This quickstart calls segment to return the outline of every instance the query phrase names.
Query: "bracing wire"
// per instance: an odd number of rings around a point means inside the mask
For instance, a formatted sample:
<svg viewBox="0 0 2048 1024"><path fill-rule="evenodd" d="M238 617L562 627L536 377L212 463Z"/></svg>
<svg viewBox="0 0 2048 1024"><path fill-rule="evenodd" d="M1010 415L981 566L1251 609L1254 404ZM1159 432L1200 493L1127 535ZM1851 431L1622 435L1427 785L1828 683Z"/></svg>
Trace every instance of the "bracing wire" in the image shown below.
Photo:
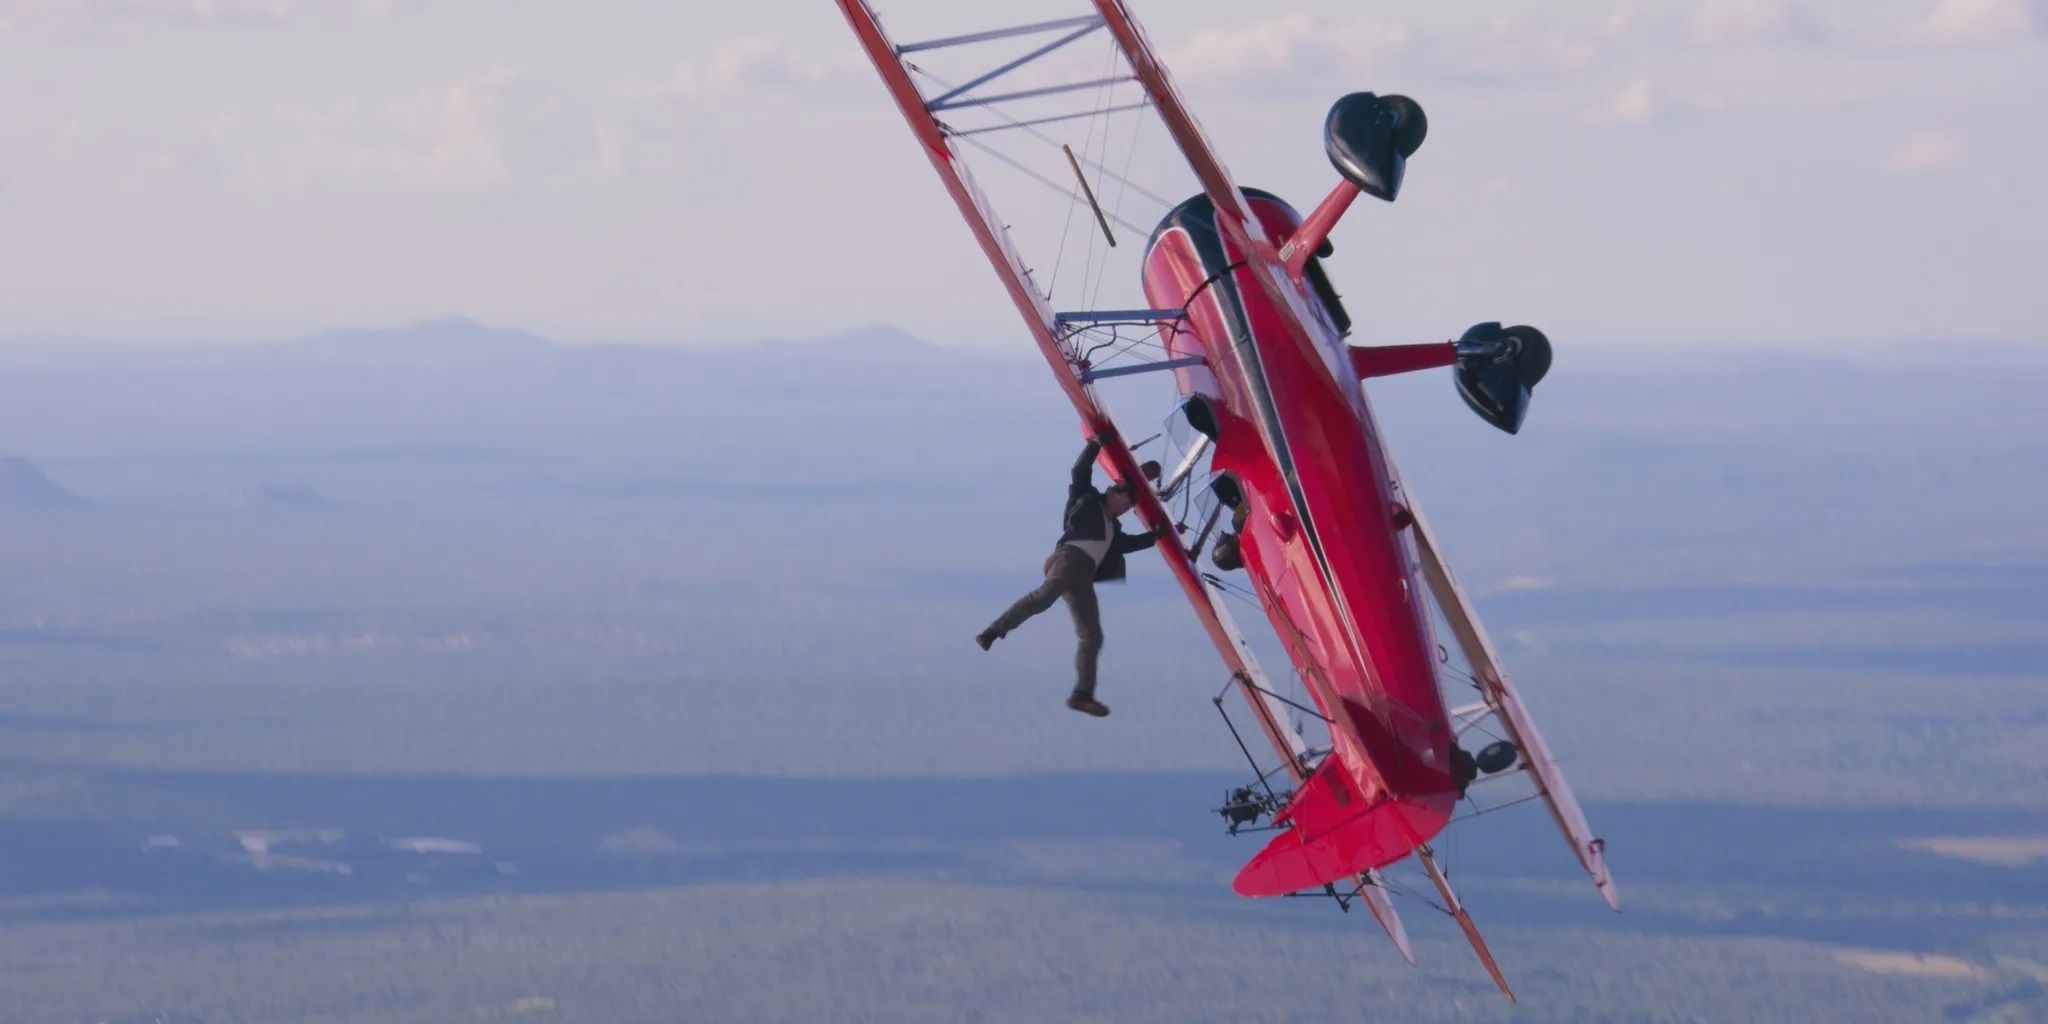
<svg viewBox="0 0 2048 1024"><path fill-rule="evenodd" d="M1093 153L1096 137L1096 129L1100 124L1104 154L1108 154L1109 128L1102 116L1103 110L1108 107L1115 87L1113 83L1107 87L1099 87L1096 91L1095 116L1089 118L1082 151L1084 155ZM1078 294L1084 301L1091 291L1091 286L1098 280L1095 260L1097 251L1096 239L1091 233L1085 251L1083 272ZM1106 49L1102 78L1106 78L1115 61L1115 47L1112 42ZM1109 263L1106 248L1103 252L1103 272Z"/></svg>
<svg viewBox="0 0 2048 1024"><path fill-rule="evenodd" d="M1020 173L1078 202L1081 198L1078 192L1036 171L1023 163L976 139L969 137L953 136L958 140L972 145ZM1123 227L1134 232L1143 232L1138 226L1119 217L1111 216L1111 220Z"/></svg>
<svg viewBox="0 0 2048 1024"><path fill-rule="evenodd" d="M1113 203L1113 211L1120 215L1124 200L1129 193L1130 172L1146 120L1140 117L1134 125L1130 134L1130 143L1127 150L1123 174L1113 176L1117 183L1117 195ZM1087 306L1094 307L1099 297L1101 279L1097 279L1097 287L1088 295ZM1108 148L1105 144L1105 156L1108 156Z"/></svg>
<svg viewBox="0 0 2048 1024"><path fill-rule="evenodd" d="M1115 172L1107 167L1083 156L1083 164L1115 180L1166 209L1171 209L1175 203L1138 182ZM979 108L994 114L1009 126L1021 130L1039 141L1056 148L1059 144L1057 140L1028 123L1013 116L997 104L987 104ZM954 88L952 83L912 62L906 61L904 66L928 79L942 89ZM1150 106L1149 97L1142 105ZM952 137L964 138L955 132Z"/></svg>
<svg viewBox="0 0 2048 1024"><path fill-rule="evenodd" d="M1060 268L1063 264L1073 223L1080 198L1079 194L1069 190L1070 201L1062 224L1062 228L1056 252L1054 269L1047 287L1048 299L1055 293ZM1100 116L1100 103L1097 109L1088 120L1087 135L1084 139L1081 156L1086 157L1088 150L1086 139L1092 139L1096 123ZM1100 214L1100 206L1090 197L1090 205ZM1084 289L1087 276L1087 271L1085 267L1083 273ZM1008 118L1006 113L997 110L998 115ZM1084 180L1081 185L1085 191L1087 186ZM1067 150L1069 157L1073 157L1072 150ZM1092 242L1089 249L1092 254Z"/></svg>
<svg viewBox="0 0 2048 1024"><path fill-rule="evenodd" d="M1165 346L1155 338L1156 331L1148 325L1110 325L1099 327L1093 327L1076 333L1075 337L1099 338L1106 333L1108 338L1096 342L1080 352L1078 358L1097 366L1095 354L1106 348L1112 349L1109 355L1098 361L1103 365L1141 348L1155 348L1165 355ZM1130 326L1140 331L1135 337L1127 338L1121 334L1123 326Z"/></svg>

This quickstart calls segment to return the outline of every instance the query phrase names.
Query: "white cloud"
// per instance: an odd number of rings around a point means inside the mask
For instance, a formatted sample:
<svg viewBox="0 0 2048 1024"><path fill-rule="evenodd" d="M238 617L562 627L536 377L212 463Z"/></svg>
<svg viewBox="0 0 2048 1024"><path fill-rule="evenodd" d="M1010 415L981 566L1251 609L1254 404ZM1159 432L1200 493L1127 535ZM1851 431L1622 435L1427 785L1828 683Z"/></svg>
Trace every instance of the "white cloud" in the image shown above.
<svg viewBox="0 0 2048 1024"><path fill-rule="evenodd" d="M825 55L797 51L781 39L766 35L752 35L726 40L701 61L685 63L659 79L632 81L621 87L621 94L632 99L696 99L775 90L804 89L869 74L866 60L852 47L838 48Z"/></svg>
<svg viewBox="0 0 2048 1024"><path fill-rule="evenodd" d="M1576 76L1593 70L1602 54L1598 32L1549 21L1534 21L1521 17L1504 17L1493 20L1484 34L1474 37L1446 37L1433 41L1434 63L1455 68L1464 75L1519 79L1531 75Z"/></svg>
<svg viewBox="0 0 2048 1024"><path fill-rule="evenodd" d="M1293 12L1242 25L1205 29L1166 49L1165 58L1178 77L1193 82L1225 82L1268 92L1327 91L1336 83L1358 84L1361 75L1374 82L1426 83L1431 80L1453 80L1522 89L1535 80L1576 79L1597 71L1606 52L1607 29L1546 16L1504 15L1480 25L1425 30L1373 17L1333 18Z"/></svg>
<svg viewBox="0 0 2048 1024"><path fill-rule="evenodd" d="M1400 56L1410 46L1410 32L1402 25L1361 17L1335 23L1297 12L1243 26L1202 30L1165 54L1166 63L1180 76L1193 80L1259 81L1269 84L1324 80L1343 70L1380 67Z"/></svg>
<svg viewBox="0 0 2048 1024"><path fill-rule="evenodd" d="M62 28L184 27L269 27L305 23L357 21L411 13L426 5L427 0L0 0L0 24L39 25Z"/></svg>
<svg viewBox="0 0 2048 1024"><path fill-rule="evenodd" d="M2048 28L2039 21L2041 14L2035 9L2048 6L2037 2L2031 8L2028 0L1941 0L1924 20L1907 31L1907 42L1938 45L1964 45L1990 43L2028 34L2038 28Z"/></svg>
<svg viewBox="0 0 2048 1024"><path fill-rule="evenodd" d="M1493 83L1519 88L1536 79L1577 78L1597 69L1604 51L1603 30L1545 17L1501 16L1479 26L1425 32L1397 22L1365 17L1334 19L1295 12L1244 25L1203 30L1167 50L1166 60L1180 78L1197 81L1225 81L1273 90L1327 90L1333 82L1356 82L1362 73L1374 81L1409 82L1434 78Z"/></svg>
<svg viewBox="0 0 2048 1024"><path fill-rule="evenodd" d="M1783 0L1712 0L1699 6L1687 20L1682 31L1685 41L1696 47L1791 46L1814 44L1825 40L1826 32L1803 8Z"/></svg>
<svg viewBox="0 0 2048 1024"><path fill-rule="evenodd" d="M388 101L369 103L346 99L320 106L289 106L255 114L225 114L191 121L152 161L165 170L223 174L264 187L297 188L338 184L463 189L600 179L615 171L621 154L601 112L539 78L500 68L441 87Z"/></svg>
<svg viewBox="0 0 2048 1024"><path fill-rule="evenodd" d="M747 36L718 45L703 60L679 67L664 77L575 92L539 76L501 67L416 93L385 99L348 98L188 116L158 127L110 122L82 127L70 121L56 134L69 152L92 142L91 160L105 164L133 161L154 171L274 189L300 190L344 186L472 190L584 184L616 180L627 173L672 172L703 160L702 148L677 119L696 110L746 111L764 93L795 90L816 97L858 72L865 88L867 71L856 50L842 47L817 56L793 50L770 36Z"/></svg>
<svg viewBox="0 0 2048 1024"><path fill-rule="evenodd" d="M1844 27L1817 17L1812 3L1799 0L1703 0L1697 4L1650 7L1642 4L1620 8L1603 20L1596 34L1613 52L1639 56L1650 50L1694 50L1707 51L1750 48L1824 49L1852 34Z"/></svg>
<svg viewBox="0 0 2048 1024"><path fill-rule="evenodd" d="M717 88L755 89L811 84L866 68L850 47L825 56L797 52L779 38L756 35L728 40L715 49L706 63L706 79Z"/></svg>
<svg viewBox="0 0 2048 1024"><path fill-rule="evenodd" d="M1654 84L1646 77L1639 76L1630 80L1616 93L1584 111L1583 120L1589 124L1634 124L1646 122L1654 117L1660 109L1660 95Z"/></svg>
<svg viewBox="0 0 2048 1024"><path fill-rule="evenodd" d="M1914 134L1886 155L1882 161L1884 167L1897 173L1916 174L1937 170L1953 165L1960 153L1960 146L1953 137L1939 131L1928 129Z"/></svg>

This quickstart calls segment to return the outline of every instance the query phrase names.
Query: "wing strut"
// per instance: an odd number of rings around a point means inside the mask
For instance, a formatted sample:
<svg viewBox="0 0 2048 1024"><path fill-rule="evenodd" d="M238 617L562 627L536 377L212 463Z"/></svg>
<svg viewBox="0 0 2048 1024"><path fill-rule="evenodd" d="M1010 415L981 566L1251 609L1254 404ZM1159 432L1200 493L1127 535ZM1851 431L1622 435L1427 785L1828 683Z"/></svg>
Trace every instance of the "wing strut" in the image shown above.
<svg viewBox="0 0 2048 1024"><path fill-rule="evenodd" d="M1100 16L1084 15L1074 17L983 31L907 44L896 48L895 52L899 55L1044 32L1100 24Z"/></svg>
<svg viewBox="0 0 2048 1024"><path fill-rule="evenodd" d="M1462 903L1450 885L1447 876L1435 859L1432 849L1427 844L1416 847L1415 854L1444 900L1446 911L1455 919L1492 979L1506 998L1512 1003L1516 999L1488 947Z"/></svg>
<svg viewBox="0 0 2048 1024"><path fill-rule="evenodd" d="M1604 860L1605 842L1594 833L1551 752L1509 680L1464 593L1441 556L1435 538L1409 494L1407 507L1413 517L1413 531L1427 582L1479 684L1484 704L1499 716L1500 723L1521 752L1522 759L1571 850L1611 910L1619 911L1618 892ZM1477 709L1460 708L1461 715Z"/></svg>
<svg viewBox="0 0 2048 1024"><path fill-rule="evenodd" d="M1088 19L1082 26L1024 55L987 72L939 96L926 104L927 110L934 111L945 108L949 101L1065 46L1091 33L1102 26L1101 18Z"/></svg>

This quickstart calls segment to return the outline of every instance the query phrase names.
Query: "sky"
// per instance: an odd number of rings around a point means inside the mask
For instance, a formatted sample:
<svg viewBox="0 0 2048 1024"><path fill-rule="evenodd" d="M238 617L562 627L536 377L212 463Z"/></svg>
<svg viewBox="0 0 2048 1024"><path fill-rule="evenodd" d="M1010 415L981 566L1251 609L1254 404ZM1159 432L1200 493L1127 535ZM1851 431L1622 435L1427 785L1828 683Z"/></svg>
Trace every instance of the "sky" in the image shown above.
<svg viewBox="0 0 2048 1024"><path fill-rule="evenodd" d="M682 4L659 0L0 0L0 337L90 336L140 341L259 338L462 314L573 340L743 341L892 321L943 344L1020 345L1015 316L830 1ZM1236 176L1310 206L1334 182L1319 137L1328 103L1347 91L1407 92L1428 107L1432 131L1395 206L1360 205L1338 229L1331 271L1370 343L1446 338L1477 319L1525 320L1577 344L1829 348L1951 339L2048 343L2040 324L2038 239L2048 232L2048 140L2038 97L2048 93L2048 0L1713 0L1686 4L1577 0L1542 5L1302 0L1272 4L1131 0ZM1083 12L1079 0L994 5L885 0L876 5L899 41ZM1050 192L999 206L1031 227L1056 225L1072 202ZM1129 167L1166 167L1164 135L1132 128ZM1083 68L1107 55L1100 35L1060 56ZM1118 208L1143 225L1164 209Z"/></svg>

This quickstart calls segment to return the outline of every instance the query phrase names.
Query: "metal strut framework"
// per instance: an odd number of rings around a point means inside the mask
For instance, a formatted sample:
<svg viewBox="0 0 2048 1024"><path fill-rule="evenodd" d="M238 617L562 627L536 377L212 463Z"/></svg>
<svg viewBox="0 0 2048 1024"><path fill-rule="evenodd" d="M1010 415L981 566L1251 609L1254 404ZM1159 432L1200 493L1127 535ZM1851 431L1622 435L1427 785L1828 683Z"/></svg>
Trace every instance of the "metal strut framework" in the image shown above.
<svg viewBox="0 0 2048 1024"><path fill-rule="evenodd" d="M1056 313L1052 319L1063 342L1106 327L1112 330L1112 341L1068 357L1083 384L1100 380L1205 365L1207 360L1201 356L1171 357L1166 359L1116 366L1100 366L1091 358L1097 349L1115 344L1114 328L1127 326L1150 330L1184 322L1187 316L1185 309L1110 309L1093 311L1073 311ZM1189 458L1175 473L1175 480L1183 479L1193 467L1194 458ZM1113 359L1128 353L1130 346L1126 346L1107 357ZM1162 497L1172 497L1172 488L1162 492Z"/></svg>
<svg viewBox="0 0 2048 1024"><path fill-rule="evenodd" d="M1081 27L1099 27L1102 23L1101 15L1084 15L1067 18L976 32L897 46L893 50L899 55L1051 31Z"/></svg>
<svg viewBox="0 0 2048 1024"><path fill-rule="evenodd" d="M928 113L979 107L1100 88L1137 80L1130 74L975 96L971 92L1053 53L1103 28L1106 21L1098 14L1042 22L940 38L896 47L894 51L899 58L914 53L1065 30L1062 35L1024 54L954 86L923 104ZM967 136L1081 118L1147 106L1142 102L1108 108L1059 114L964 130L947 128L948 135Z"/></svg>

